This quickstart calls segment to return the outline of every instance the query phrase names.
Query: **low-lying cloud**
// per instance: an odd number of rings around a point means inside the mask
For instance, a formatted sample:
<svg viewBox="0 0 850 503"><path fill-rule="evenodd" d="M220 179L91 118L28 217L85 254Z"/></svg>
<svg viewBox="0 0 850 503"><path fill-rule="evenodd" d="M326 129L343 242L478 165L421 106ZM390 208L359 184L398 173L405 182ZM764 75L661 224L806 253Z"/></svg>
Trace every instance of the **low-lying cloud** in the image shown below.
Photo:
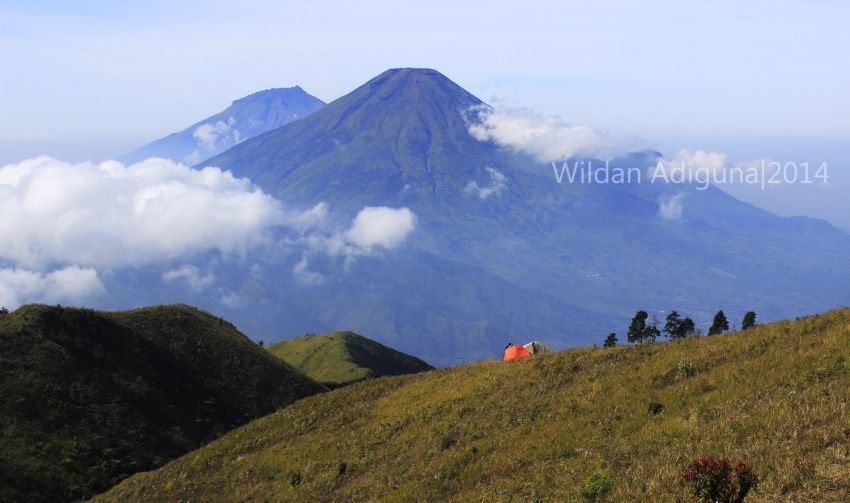
<svg viewBox="0 0 850 503"><path fill-rule="evenodd" d="M99 274L126 267L152 266L166 283L184 283L195 291L205 290L217 280L208 263L212 257L243 262L250 255L277 261L280 245L303 256L292 271L299 281L316 285L324 280L320 273L310 271L306 257L318 253L332 258L341 256L347 267L358 257L371 254L378 248L390 250L399 246L416 227L416 215L407 208L364 207L346 228L335 228L328 219L330 208L324 201L305 211L293 211L246 180L214 167L197 170L165 159L154 158L128 166L114 161L74 164L43 156L0 168L0 304L13 308L25 302L78 301L105 292Z"/></svg>
<svg viewBox="0 0 850 503"><path fill-rule="evenodd" d="M685 192L674 195L664 194L659 199L659 211L658 213L660 218L667 221L682 221L684 209L683 200L686 194Z"/></svg>
<svg viewBox="0 0 850 503"><path fill-rule="evenodd" d="M188 164L193 165L198 163L203 160L232 147L245 139L236 127L236 119L231 116L228 119L205 123L198 126L193 130L192 134L196 144L191 153L182 160Z"/></svg>
<svg viewBox="0 0 850 503"><path fill-rule="evenodd" d="M471 135L481 141L490 141L518 152L530 155L542 162L546 163L578 157L593 157L607 159L618 155L621 149L610 136L589 126L569 124L559 117L541 115L529 110L503 107L477 107L468 114L469 121L468 128Z"/></svg>
<svg viewBox="0 0 850 503"><path fill-rule="evenodd" d="M355 217L350 228L345 234L347 241L362 249L367 250L377 246L387 249L392 249L398 246L414 229L416 222L415 214L406 207L398 209L386 207L365 207Z"/></svg>
<svg viewBox="0 0 850 503"><path fill-rule="evenodd" d="M236 120L233 116L227 119L203 124L195 128L193 132L193 136L198 142L199 146L209 150L221 150L229 148L243 140L239 131L235 126Z"/></svg>
<svg viewBox="0 0 850 503"><path fill-rule="evenodd" d="M246 179L239 179L217 168L192 169L165 159L152 159L129 166L116 162L72 164L47 157L41 157L0 168L0 258L30 268L41 268L55 264L71 264L102 269L167 261L178 257L213 249L225 254L241 254L266 241L270 227L286 223L286 215L278 201L255 187Z"/></svg>
<svg viewBox="0 0 850 503"><path fill-rule="evenodd" d="M69 266L64 268L45 273L18 268L0 268L0 306L12 309L34 299L47 303L73 302L81 299L103 294L104 288L99 278L96 270L89 268L81 268L77 266Z"/></svg>
<svg viewBox="0 0 850 503"><path fill-rule="evenodd" d="M713 178L724 169L726 162L726 153L708 152L701 150L691 151L683 148L674 157L662 159L654 169L653 178L668 180L678 183L698 181L707 178Z"/></svg>
<svg viewBox="0 0 850 503"><path fill-rule="evenodd" d="M346 268L350 267L357 258L374 254L377 249L392 250L401 245L414 230L417 224L416 214L406 207L394 208L383 207L364 207L355 217L347 230L340 232L310 232L301 236L297 242L305 247L301 259L293 268L293 276L302 283L308 285L322 285L326 280L323 274L309 268L309 256L341 257Z"/></svg>
<svg viewBox="0 0 850 503"><path fill-rule="evenodd" d="M475 181L470 181L465 188L466 193L474 194L482 200L489 198L491 196L499 196L506 190L508 185L506 176L499 171L490 167L485 167L490 177L489 183L482 186Z"/></svg>

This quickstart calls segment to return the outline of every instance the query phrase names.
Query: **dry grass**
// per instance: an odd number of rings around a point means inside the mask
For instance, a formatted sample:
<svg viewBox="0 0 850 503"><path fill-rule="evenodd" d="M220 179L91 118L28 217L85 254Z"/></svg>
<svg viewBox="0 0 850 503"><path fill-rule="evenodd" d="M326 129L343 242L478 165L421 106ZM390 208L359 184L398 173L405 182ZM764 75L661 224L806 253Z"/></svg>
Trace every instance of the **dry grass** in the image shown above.
<svg viewBox="0 0 850 503"><path fill-rule="evenodd" d="M489 361L410 376L375 379L306 399L249 424L157 470L132 477L96 501L579 501L592 473L608 487L605 501L687 501L690 497L679 473L688 462L702 454L725 456L753 465L761 483L747 501L846 501L850 490L850 390L850 310L758 327L747 332L640 346L577 349L509 363ZM647 409L652 402L663 405L656 415ZM686 366L690 361L694 375L678 370Z"/></svg>

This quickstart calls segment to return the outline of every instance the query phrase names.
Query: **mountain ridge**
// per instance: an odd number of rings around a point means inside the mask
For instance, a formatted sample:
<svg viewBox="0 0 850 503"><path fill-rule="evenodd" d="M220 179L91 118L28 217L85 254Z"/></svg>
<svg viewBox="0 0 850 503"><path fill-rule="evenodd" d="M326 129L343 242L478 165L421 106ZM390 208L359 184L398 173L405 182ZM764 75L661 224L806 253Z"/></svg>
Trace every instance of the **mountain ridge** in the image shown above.
<svg viewBox="0 0 850 503"><path fill-rule="evenodd" d="M351 331L338 331L324 334L311 334L281 341L268 347L272 354L299 370L312 379L330 387L336 387L353 383L366 379L392 375L412 374L433 369L434 368L418 358L403 353Z"/></svg>
<svg viewBox="0 0 850 503"><path fill-rule="evenodd" d="M323 101L309 94L298 85L286 88L270 88L236 99L224 110L194 123L183 130L165 136L119 157L120 161L130 164L151 157L163 157L188 164L194 164L219 153L243 141L306 116L325 105Z"/></svg>

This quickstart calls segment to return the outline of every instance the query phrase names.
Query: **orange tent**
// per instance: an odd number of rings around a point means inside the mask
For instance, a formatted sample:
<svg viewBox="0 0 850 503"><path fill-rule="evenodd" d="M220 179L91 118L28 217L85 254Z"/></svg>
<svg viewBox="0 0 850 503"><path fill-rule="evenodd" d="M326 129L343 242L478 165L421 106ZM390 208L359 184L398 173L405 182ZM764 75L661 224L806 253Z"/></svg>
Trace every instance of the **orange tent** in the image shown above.
<svg viewBox="0 0 850 503"><path fill-rule="evenodd" d="M504 354L503 361L506 361L518 359L528 358L532 356L530 352L524 347L517 344L515 344L510 346L505 349Z"/></svg>

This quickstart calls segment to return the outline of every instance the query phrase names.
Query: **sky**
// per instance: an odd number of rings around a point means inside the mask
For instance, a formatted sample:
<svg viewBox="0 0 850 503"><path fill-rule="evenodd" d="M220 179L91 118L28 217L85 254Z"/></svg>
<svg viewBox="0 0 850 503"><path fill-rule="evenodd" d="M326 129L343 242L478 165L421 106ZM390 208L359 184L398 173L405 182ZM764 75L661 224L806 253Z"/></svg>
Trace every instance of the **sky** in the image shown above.
<svg viewBox="0 0 850 503"><path fill-rule="evenodd" d="M261 89L298 85L327 102L341 96L389 67L434 67L481 99L559 116L571 124L586 124L670 153L686 148L723 152L735 163L759 159L830 164L829 186L784 187L763 191L749 187L727 187L732 194L784 215L806 214L823 218L850 230L850 154L850 65L846 64L850 48L850 3L837 1L769 1L516 2L280 1L34 1L0 0L0 166L46 153L70 162L97 161L117 156L223 109L233 100Z"/></svg>

